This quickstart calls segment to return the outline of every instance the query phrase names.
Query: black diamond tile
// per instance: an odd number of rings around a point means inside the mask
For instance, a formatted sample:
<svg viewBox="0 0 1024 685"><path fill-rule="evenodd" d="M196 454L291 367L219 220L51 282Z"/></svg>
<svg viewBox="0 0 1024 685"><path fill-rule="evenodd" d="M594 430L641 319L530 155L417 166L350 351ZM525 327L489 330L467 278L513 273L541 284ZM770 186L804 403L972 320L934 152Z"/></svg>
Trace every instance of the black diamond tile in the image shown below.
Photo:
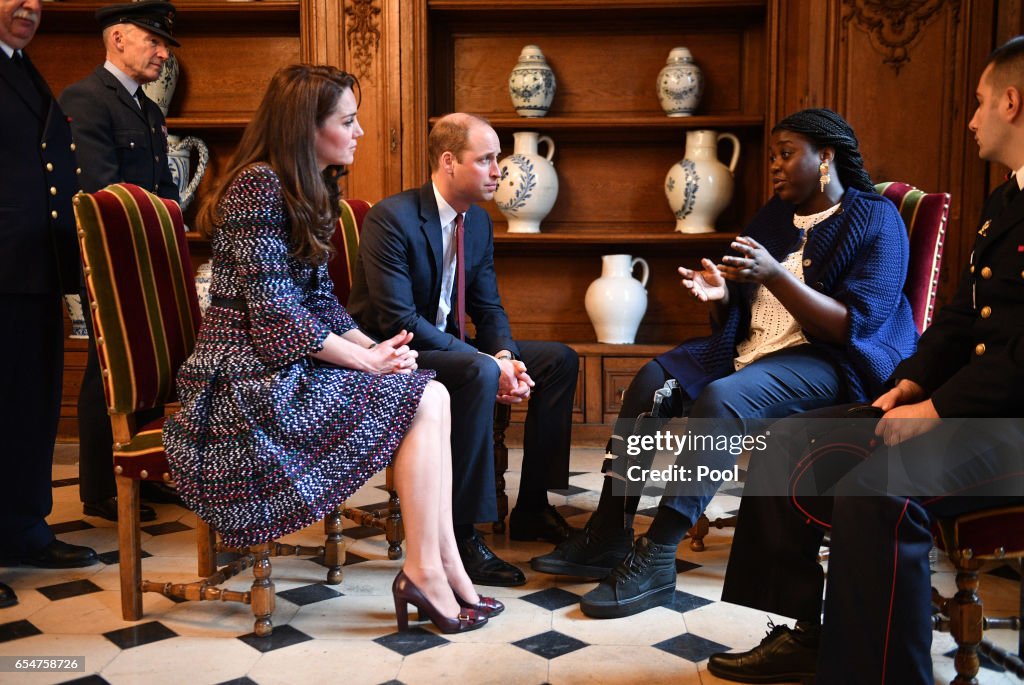
<svg viewBox="0 0 1024 685"><path fill-rule="evenodd" d="M347 551L343 565L344 566L352 565L369 561L369 559ZM315 563L322 567L324 566L324 558L322 554L314 557L307 557L306 559L311 562Z"/></svg>
<svg viewBox="0 0 1024 685"><path fill-rule="evenodd" d="M74 520L51 525L50 528L54 533L56 535L83 530L91 529L95 527L91 524L83 520Z"/></svg>
<svg viewBox="0 0 1024 685"><path fill-rule="evenodd" d="M43 633L27 620L19 620L11 622L0 624L0 643L19 639Z"/></svg>
<svg viewBox="0 0 1024 685"><path fill-rule="evenodd" d="M1006 669L994 663L986 655L978 653L980 668L990 671L1000 673L1006 672ZM942 655L954 659L957 650L953 649Z"/></svg>
<svg viewBox="0 0 1024 685"><path fill-rule="evenodd" d="M659 507L651 507L641 510L637 510L637 515L645 516L653 518L657 513Z"/></svg>
<svg viewBox="0 0 1024 685"><path fill-rule="evenodd" d="M63 479L56 479L51 481L52 486L53 488L66 487L76 485L78 485L80 480L79 478L67 478Z"/></svg>
<svg viewBox="0 0 1024 685"><path fill-rule="evenodd" d="M380 529L370 526L356 526L351 528L347 528L343 530L343 536L355 539L362 539L373 536L384 535L384 531Z"/></svg>
<svg viewBox="0 0 1024 685"><path fill-rule="evenodd" d="M218 566L224 566L236 560L242 556L241 553L229 551L223 551L216 554L215 564Z"/></svg>
<svg viewBox="0 0 1024 685"><path fill-rule="evenodd" d="M701 565L681 559L676 558L675 562L676 568L677 573L682 573L694 570L694 569L701 568Z"/></svg>
<svg viewBox="0 0 1024 685"><path fill-rule="evenodd" d="M988 574L1010 580L1020 582L1021 580L1021 573L1009 565L1004 564L988 572Z"/></svg>
<svg viewBox="0 0 1024 685"><path fill-rule="evenodd" d="M119 550L116 549L111 551L100 553L97 556L105 565L114 565L119 563ZM153 556L144 550L140 550L140 558L144 559Z"/></svg>
<svg viewBox="0 0 1024 685"><path fill-rule="evenodd" d="M190 526L184 524L179 521L168 522L144 526L140 529L154 536L193 530Z"/></svg>
<svg viewBox="0 0 1024 685"><path fill-rule="evenodd" d="M550 660L588 646L588 644L570 636L552 630L547 632L514 642L514 645L534 654Z"/></svg>
<svg viewBox="0 0 1024 685"><path fill-rule="evenodd" d="M421 628L416 627L406 631L393 633L373 640L375 642L403 656L407 656L428 649L450 643L446 638Z"/></svg>
<svg viewBox="0 0 1024 685"><path fill-rule="evenodd" d="M570 505L562 505L556 507L557 512L564 518L569 518L581 514L590 513L590 510L584 509Z"/></svg>
<svg viewBox="0 0 1024 685"><path fill-rule="evenodd" d="M665 485L646 485L642 491L642 495L647 496L660 496L664 494L665 490Z"/></svg>
<svg viewBox="0 0 1024 685"><path fill-rule="evenodd" d="M590 473L588 471L578 472L574 471L570 471L568 474L568 478L572 478L572 477L586 474Z"/></svg>
<svg viewBox="0 0 1024 685"><path fill-rule="evenodd" d="M711 654L729 651L729 647L701 637L692 633L685 633L652 646L689 661L696 663L707 659Z"/></svg>
<svg viewBox="0 0 1024 685"><path fill-rule="evenodd" d="M289 625L274 626L271 636L259 637L252 633L241 636L238 639L255 649L264 653L304 642L313 638Z"/></svg>
<svg viewBox="0 0 1024 685"><path fill-rule="evenodd" d="M551 588L522 596L520 599L534 604L547 610L552 611L576 604L580 601L580 596L576 594L560 588Z"/></svg>
<svg viewBox="0 0 1024 685"><path fill-rule="evenodd" d="M681 591L676 590L674 597L673 608L680 613L684 613L714 603L714 601Z"/></svg>
<svg viewBox="0 0 1024 685"><path fill-rule="evenodd" d="M109 681L108 681L97 674L93 674L87 676L67 681L63 681L60 685L110 685Z"/></svg>
<svg viewBox="0 0 1024 685"><path fill-rule="evenodd" d="M549 491L559 495L566 496L570 496L589 491L587 489L571 484L565 489L554 489Z"/></svg>
<svg viewBox="0 0 1024 685"><path fill-rule="evenodd" d="M219 683L216 685L258 685L256 682L245 676L242 677Z"/></svg>
<svg viewBox="0 0 1024 685"><path fill-rule="evenodd" d="M385 500L380 502L359 506L358 509L365 511L372 512L382 510L387 510L389 505L389 501Z"/></svg>
<svg viewBox="0 0 1024 685"><path fill-rule="evenodd" d="M100 587L88 579L84 579L45 586L37 588L38 591L52 601L55 601L68 598L103 591Z"/></svg>
<svg viewBox="0 0 1024 685"><path fill-rule="evenodd" d="M393 679L391 680L390 680L380 684L381 685L403 685L405 684L401 681Z"/></svg>
<svg viewBox="0 0 1024 685"><path fill-rule="evenodd" d="M175 632L168 628L158 621L149 622L109 632L102 635L122 649L127 649L178 636Z"/></svg>
<svg viewBox="0 0 1024 685"><path fill-rule="evenodd" d="M277 596L297 605L302 606L341 596L344 594L321 584L312 584L306 586L295 588L277 593Z"/></svg>

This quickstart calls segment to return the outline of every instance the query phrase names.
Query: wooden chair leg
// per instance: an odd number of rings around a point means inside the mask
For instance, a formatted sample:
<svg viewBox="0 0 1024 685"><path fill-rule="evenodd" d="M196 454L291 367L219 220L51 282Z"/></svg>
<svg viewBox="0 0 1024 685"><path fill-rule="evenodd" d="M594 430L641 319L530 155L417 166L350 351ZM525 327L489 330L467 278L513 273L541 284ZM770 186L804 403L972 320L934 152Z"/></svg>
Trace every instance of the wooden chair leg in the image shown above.
<svg viewBox="0 0 1024 685"><path fill-rule="evenodd" d="M342 535L342 504L333 510L324 520L325 532L326 537L324 549L324 565L328 567L327 578L327 583L332 585L341 584L343 577L342 567L345 560L347 546Z"/></svg>
<svg viewBox="0 0 1024 685"><path fill-rule="evenodd" d="M213 575L217 570L216 547L216 535L212 528L205 521L197 517L196 533L197 539L198 576L203 577L208 577Z"/></svg>
<svg viewBox="0 0 1024 685"><path fill-rule="evenodd" d="M983 623L983 607L977 591L979 582L978 577L978 569L980 563L970 562L970 567L958 566L956 578L957 593L947 605L947 610L950 621L950 633L956 642L958 647L954 659L954 664L957 675L952 683L966 685L977 685L976 679L980 666L978 646L982 639Z"/></svg>
<svg viewBox="0 0 1024 685"><path fill-rule="evenodd" d="M141 539L139 505L140 501L140 482L136 479L119 476L115 476L118 500L118 522L119 560L122 615L125 620L134 621L142 619L141 560Z"/></svg>
<svg viewBox="0 0 1024 685"><path fill-rule="evenodd" d="M251 550L255 557L255 563L253 569L254 580L251 589L251 604L253 613L255 617L254 632L258 637L265 637L271 635L273 629L272 616L275 606L275 586L271 579L272 569L270 559L270 542L253 546Z"/></svg>
<svg viewBox="0 0 1024 685"><path fill-rule="evenodd" d="M402 558L402 543L404 539L404 530L399 498L395 488L393 467L389 466L386 470L386 487L389 494L388 512L385 524L385 533L388 544L388 559L395 560Z"/></svg>
<svg viewBox="0 0 1024 685"><path fill-rule="evenodd" d="M498 519L493 523L492 530L496 533L504 533L506 529L506 520L509 509L506 488L505 476L508 466L508 449L505 443L505 434L510 422L511 411L508 405L496 403L493 428L493 450L495 483Z"/></svg>
<svg viewBox="0 0 1024 685"><path fill-rule="evenodd" d="M706 515L702 513L693 527L689 529L688 534L691 539L690 546L691 550L698 552L705 550L704 538L708 535L710 528L710 522Z"/></svg>

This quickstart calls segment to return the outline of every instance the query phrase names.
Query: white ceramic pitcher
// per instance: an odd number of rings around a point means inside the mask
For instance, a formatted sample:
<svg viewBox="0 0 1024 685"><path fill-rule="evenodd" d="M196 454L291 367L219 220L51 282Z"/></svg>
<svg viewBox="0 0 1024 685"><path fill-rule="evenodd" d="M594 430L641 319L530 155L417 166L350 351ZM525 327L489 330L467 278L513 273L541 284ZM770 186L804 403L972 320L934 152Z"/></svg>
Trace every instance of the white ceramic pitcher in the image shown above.
<svg viewBox="0 0 1024 685"><path fill-rule="evenodd" d="M595 329L598 341L603 343L630 344L634 342L639 325L646 311L647 303L646 285L649 277L649 267L645 259L625 254L614 254L602 256L602 275L590 284L585 295L585 307ZM632 274L637 265L642 266L642 277L638 280Z"/></svg>
<svg viewBox="0 0 1024 685"><path fill-rule="evenodd" d="M552 139L534 132L514 132L514 153L499 162L501 177L494 198L499 209L508 220L508 232L513 233L540 233L540 223L552 209L558 194L559 182L552 161L556 146ZM538 152L538 143L547 143L547 154L541 156Z"/></svg>
<svg viewBox="0 0 1024 685"><path fill-rule="evenodd" d="M715 230L715 220L731 200L733 192L733 175L740 152L739 138L730 133L720 133L710 130L687 131L685 157L671 168L666 176L665 192L676 219L676 231L683 233L707 233ZM723 139L729 140L733 146L733 153L728 167L718 160L718 143Z"/></svg>

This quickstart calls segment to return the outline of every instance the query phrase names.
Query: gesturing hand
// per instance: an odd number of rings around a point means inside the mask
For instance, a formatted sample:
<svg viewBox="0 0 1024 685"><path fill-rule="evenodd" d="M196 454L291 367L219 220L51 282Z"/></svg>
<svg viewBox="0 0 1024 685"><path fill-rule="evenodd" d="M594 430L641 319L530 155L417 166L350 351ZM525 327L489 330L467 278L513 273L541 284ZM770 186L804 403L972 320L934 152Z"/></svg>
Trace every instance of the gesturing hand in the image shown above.
<svg viewBox="0 0 1024 685"><path fill-rule="evenodd" d="M682 285L697 299L702 302L719 301L725 298L727 291L723 277L717 266L707 258L700 260L704 270L697 271L683 267L678 267L678 272L682 277Z"/></svg>
<svg viewBox="0 0 1024 685"><path fill-rule="evenodd" d="M367 364L371 372L380 374L403 373L412 373L417 367L418 352L409 348L408 344L413 338L413 333L402 330L396 335L379 343L367 350Z"/></svg>
<svg viewBox="0 0 1024 685"><path fill-rule="evenodd" d="M735 256L729 255L722 258L723 264L719 266L725 279L737 282L750 282L763 284L778 276L782 269L778 261L758 242L748 236L740 236L730 245L733 249L739 252L742 256Z"/></svg>

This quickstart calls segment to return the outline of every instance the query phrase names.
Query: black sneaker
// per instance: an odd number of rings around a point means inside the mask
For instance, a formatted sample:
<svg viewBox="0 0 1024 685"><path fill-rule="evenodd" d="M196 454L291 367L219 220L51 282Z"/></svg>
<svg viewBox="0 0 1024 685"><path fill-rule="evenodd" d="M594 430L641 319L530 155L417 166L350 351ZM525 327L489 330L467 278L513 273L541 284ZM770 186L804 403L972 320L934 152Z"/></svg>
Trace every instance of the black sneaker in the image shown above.
<svg viewBox="0 0 1024 685"><path fill-rule="evenodd" d="M746 652L713 654L709 659L708 670L717 677L735 682L752 683L784 683L812 680L816 672L817 646L820 627L806 630L792 629L783 625L775 625L769 620L769 631L759 645Z"/></svg>
<svg viewBox="0 0 1024 685"><path fill-rule="evenodd" d="M534 570L545 573L599 579L608 575L619 561L631 551L633 536L633 529L618 529L602 530L594 529L588 524L584 529L573 533L569 538L560 544L550 553L533 558L529 564Z"/></svg>
<svg viewBox="0 0 1024 685"><path fill-rule="evenodd" d="M629 616L653 607L668 604L673 600L676 584L676 546L655 544L648 537L643 536L638 539L629 553L596 588L582 597L580 604L583 614L593 618L615 618Z"/></svg>

